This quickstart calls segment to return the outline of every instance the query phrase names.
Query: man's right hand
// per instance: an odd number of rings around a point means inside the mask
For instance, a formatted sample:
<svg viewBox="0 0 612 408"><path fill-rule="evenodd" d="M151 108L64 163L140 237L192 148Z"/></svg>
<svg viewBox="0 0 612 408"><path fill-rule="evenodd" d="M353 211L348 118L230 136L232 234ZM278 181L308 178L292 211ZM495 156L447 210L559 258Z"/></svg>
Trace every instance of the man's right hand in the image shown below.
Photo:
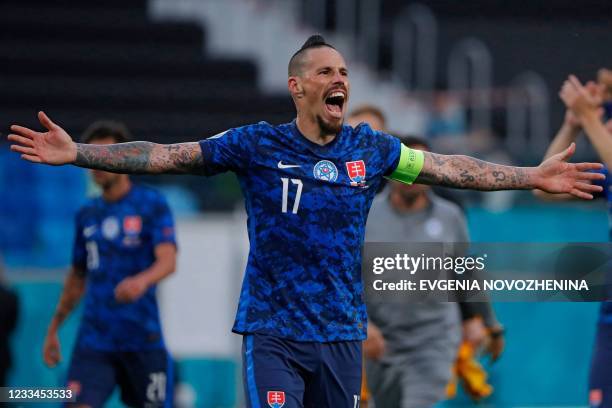
<svg viewBox="0 0 612 408"><path fill-rule="evenodd" d="M8 136L9 140L16 144L11 145L11 150L20 153L22 158L29 161L37 163L43 163L53 165L60 165L75 162L77 155L77 150L76 145L71 138L62 128L51 121L44 112L39 112L38 115L39 122L49 131L45 132L38 132L22 126L16 125L10 126L13 133Z"/></svg>
<svg viewBox="0 0 612 408"><path fill-rule="evenodd" d="M47 334L44 342L43 351L43 359L46 365L50 367L55 367L61 360L61 355L59 339L56 331L50 330Z"/></svg>

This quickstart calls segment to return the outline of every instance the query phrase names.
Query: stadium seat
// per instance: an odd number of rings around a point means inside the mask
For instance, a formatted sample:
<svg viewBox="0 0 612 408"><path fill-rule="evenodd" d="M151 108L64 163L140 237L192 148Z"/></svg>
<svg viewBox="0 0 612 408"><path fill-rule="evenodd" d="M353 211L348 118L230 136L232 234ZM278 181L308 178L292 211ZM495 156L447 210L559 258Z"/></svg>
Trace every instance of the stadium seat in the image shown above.
<svg viewBox="0 0 612 408"><path fill-rule="evenodd" d="M62 0L50 4L43 0L7 0L0 4L0 92L0 122L20 124L40 129L35 113L42 108L76 138L93 121L105 118L125 121L136 139L165 143L191 141L211 136L229 128L264 120L277 124L290 120L294 112L290 97L263 95L257 87L257 67L253 61L243 58L212 57L205 54L206 28L190 22L154 22L149 19L146 0L129 1L111 0L103 4ZM0 194L6 198L0 206L0 220L4 226L0 233L0 248L15 254L10 260L52 267L67 261L67 252L58 248L72 231L73 214L84 197L85 180L80 169L37 167L23 162L7 149L2 151L0 164L4 177L0 177ZM198 183L179 178L198 198L200 206L204 203ZM41 244L45 253L39 261L27 256L19 257ZM212 189L227 189L226 185L217 182Z"/></svg>

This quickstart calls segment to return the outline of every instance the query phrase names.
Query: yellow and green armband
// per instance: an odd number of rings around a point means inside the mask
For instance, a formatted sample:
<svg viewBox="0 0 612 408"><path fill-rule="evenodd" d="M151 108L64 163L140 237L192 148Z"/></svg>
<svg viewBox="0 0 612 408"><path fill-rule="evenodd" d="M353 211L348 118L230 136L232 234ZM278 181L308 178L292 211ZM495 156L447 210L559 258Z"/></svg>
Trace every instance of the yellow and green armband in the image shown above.
<svg viewBox="0 0 612 408"><path fill-rule="evenodd" d="M419 150L409 148L402 144L401 147L399 162L395 170L388 178L407 184L412 184L416 179L423 168L424 160L424 153Z"/></svg>

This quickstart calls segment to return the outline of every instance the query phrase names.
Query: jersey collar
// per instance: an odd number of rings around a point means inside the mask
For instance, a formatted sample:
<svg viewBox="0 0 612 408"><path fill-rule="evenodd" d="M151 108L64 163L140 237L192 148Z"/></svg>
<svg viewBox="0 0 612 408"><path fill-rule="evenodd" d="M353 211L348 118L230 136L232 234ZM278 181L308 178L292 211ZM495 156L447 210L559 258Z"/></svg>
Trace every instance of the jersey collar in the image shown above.
<svg viewBox="0 0 612 408"><path fill-rule="evenodd" d="M347 126L343 125L342 129L340 131L332 141L324 145L321 145L314 143L304 136L299 130L297 126L295 118L290 124L291 133L295 140L303 146L309 150L316 153L328 153L332 152L337 145L339 145L339 140L344 138Z"/></svg>

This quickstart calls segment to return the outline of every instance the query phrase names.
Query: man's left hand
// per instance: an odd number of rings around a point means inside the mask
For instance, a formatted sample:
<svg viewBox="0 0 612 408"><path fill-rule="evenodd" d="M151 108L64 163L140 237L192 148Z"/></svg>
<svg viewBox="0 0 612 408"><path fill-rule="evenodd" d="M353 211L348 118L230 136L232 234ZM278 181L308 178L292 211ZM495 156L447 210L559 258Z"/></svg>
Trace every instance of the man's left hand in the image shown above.
<svg viewBox="0 0 612 408"><path fill-rule="evenodd" d="M601 192L603 187L596 185L590 183L595 180L601 180L605 178L603 174L592 172L595 170L599 170L604 166L600 163L568 163L569 158L575 153L575 143L572 143L569 147L562 152L552 156L537 167L535 187L549 193L568 193L578 198L585 199L593 199L593 193Z"/></svg>

